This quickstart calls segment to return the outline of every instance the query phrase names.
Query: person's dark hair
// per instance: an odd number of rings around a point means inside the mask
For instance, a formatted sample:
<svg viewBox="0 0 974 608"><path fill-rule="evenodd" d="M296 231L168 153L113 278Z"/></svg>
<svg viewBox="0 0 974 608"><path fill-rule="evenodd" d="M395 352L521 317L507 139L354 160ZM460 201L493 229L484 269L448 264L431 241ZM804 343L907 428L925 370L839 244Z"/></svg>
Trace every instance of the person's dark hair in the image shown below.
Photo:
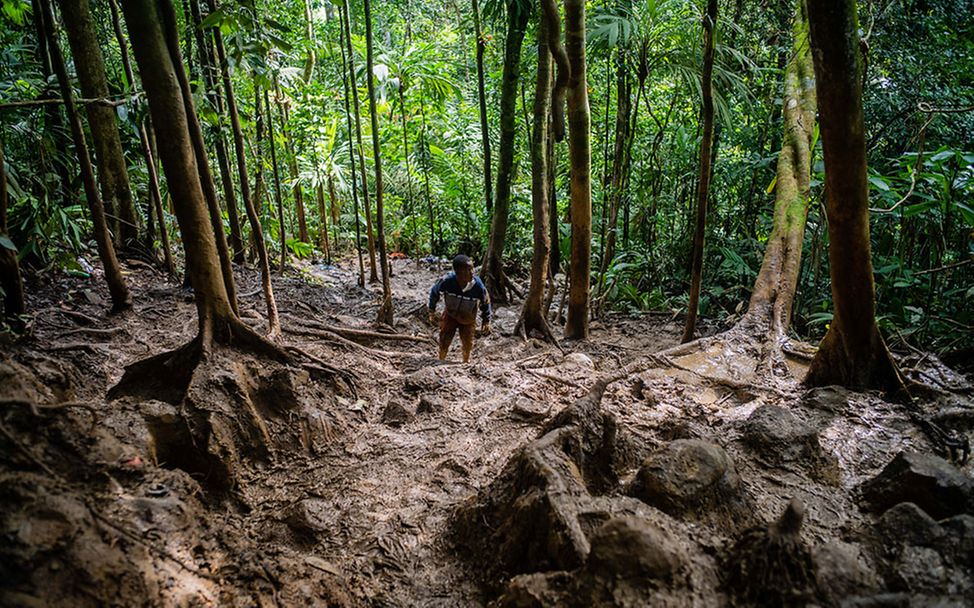
<svg viewBox="0 0 974 608"><path fill-rule="evenodd" d="M461 268L464 267L472 266L472 263L469 257L463 254L459 254L453 259L452 266L455 272Z"/></svg>

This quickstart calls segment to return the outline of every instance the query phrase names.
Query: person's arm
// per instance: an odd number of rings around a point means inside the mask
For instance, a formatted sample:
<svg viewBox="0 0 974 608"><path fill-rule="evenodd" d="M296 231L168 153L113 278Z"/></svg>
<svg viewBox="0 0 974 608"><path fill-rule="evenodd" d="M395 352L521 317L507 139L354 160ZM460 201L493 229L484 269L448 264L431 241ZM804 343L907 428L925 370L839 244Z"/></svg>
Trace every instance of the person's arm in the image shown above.
<svg viewBox="0 0 974 608"><path fill-rule="evenodd" d="M490 327L492 315L492 309L489 294L484 285L478 277L477 279L482 292L480 303L481 322L482 328L485 332L490 332Z"/></svg>
<svg viewBox="0 0 974 608"><path fill-rule="evenodd" d="M435 321L435 313L437 304L440 298L440 291L443 280L442 278L435 282L430 291L428 303L428 314L431 323Z"/></svg>

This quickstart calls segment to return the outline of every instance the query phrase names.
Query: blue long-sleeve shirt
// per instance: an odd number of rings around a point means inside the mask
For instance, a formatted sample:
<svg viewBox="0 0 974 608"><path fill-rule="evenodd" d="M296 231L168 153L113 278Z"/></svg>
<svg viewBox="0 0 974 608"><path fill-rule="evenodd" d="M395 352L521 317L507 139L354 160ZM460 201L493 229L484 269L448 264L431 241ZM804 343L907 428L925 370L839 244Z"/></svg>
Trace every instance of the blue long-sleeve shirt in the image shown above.
<svg viewBox="0 0 974 608"><path fill-rule="evenodd" d="M431 312L435 310L441 295L443 294L447 312L459 321L466 324L475 322L478 307L482 323L490 323L492 311L489 295L481 279L475 276L470 284L461 287L455 273L451 272L438 280L432 287L429 297L428 308Z"/></svg>

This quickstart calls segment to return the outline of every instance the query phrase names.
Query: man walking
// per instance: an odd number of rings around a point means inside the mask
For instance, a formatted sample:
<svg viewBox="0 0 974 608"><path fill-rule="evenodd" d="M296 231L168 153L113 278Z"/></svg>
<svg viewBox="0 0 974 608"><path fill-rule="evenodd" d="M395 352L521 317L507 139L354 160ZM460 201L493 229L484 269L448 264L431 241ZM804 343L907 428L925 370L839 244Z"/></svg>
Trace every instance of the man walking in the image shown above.
<svg viewBox="0 0 974 608"><path fill-rule="evenodd" d="M463 361L468 363L473 346L477 312L480 312L482 333L490 333L491 307L489 296L483 282L473 274L473 263L467 256L460 254L453 259L454 271L444 276L435 283L431 289L428 304L429 320L431 324L436 324L436 307L442 293L444 299L445 309L440 320L439 351L439 359L444 361L456 333L460 333Z"/></svg>

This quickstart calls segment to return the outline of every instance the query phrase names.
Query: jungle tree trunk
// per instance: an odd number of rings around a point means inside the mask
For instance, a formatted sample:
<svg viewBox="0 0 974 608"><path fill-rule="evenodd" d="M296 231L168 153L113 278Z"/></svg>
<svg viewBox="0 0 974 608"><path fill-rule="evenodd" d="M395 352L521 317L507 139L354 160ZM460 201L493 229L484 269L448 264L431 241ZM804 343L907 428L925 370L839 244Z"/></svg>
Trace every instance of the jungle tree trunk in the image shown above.
<svg viewBox="0 0 974 608"><path fill-rule="evenodd" d="M441 253L440 249L443 240L442 235L442 222L440 223L438 232L440 237L435 240L434 233L434 213L430 187L430 168L429 164L430 154L430 150L427 137L427 128L425 114L425 104L421 97L420 102L421 126L420 148L423 154L421 156L423 168L424 182L424 189L427 205L430 224L430 250L432 254L437 255Z"/></svg>
<svg viewBox="0 0 974 608"><path fill-rule="evenodd" d="M160 238L162 245L166 269L170 275L175 276L176 272L171 253L168 231L164 216L162 205L162 199L155 159L153 154L148 132L144 121L139 124L140 142L149 178L149 192L150 196L145 209L148 247L155 256L153 244L154 236L152 217L154 213L159 224ZM125 38L121 26L116 0L110 0L109 4L112 17L113 28L120 50L120 55L129 87L133 92L135 88L134 73L132 69Z"/></svg>
<svg viewBox="0 0 974 608"><path fill-rule="evenodd" d="M359 171L361 176L364 208L366 221L370 267L370 282L377 282L375 242L371 216L370 199L364 153L364 147L362 138L360 104L359 104L355 70L353 49L351 44L350 15L348 4L348 0L343 0L345 19L345 37L346 51L348 55L348 65L349 81L352 92L352 103L354 110L359 163ZM367 75L371 87L372 75L370 70ZM377 191L380 185L376 183ZM367 28L371 28L370 22Z"/></svg>
<svg viewBox="0 0 974 608"><path fill-rule="evenodd" d="M192 97L187 97L185 88L181 87L178 72L184 69L166 42L173 39L164 33L176 31L170 0L123 0L123 10L152 116L155 123L159 152L167 178L185 250L187 271L194 289L199 328L197 340L190 344L205 355L213 343L228 344L233 340L276 353L280 356L282 352L263 340L237 317L227 293L205 193L201 178L189 114L193 109Z"/></svg>
<svg viewBox="0 0 974 608"><path fill-rule="evenodd" d="M559 221L557 203L556 178L556 166L557 162L554 132L551 113L549 108L549 120L547 129L546 150L547 181L549 220L549 239L551 250L549 264L549 272L552 278L560 272L561 260Z"/></svg>
<svg viewBox="0 0 974 608"><path fill-rule="evenodd" d="M244 144L244 139L239 117L237 105L230 76L228 63L220 29L216 27L213 32L221 73L233 135L237 168L241 194L251 227L252 237L258 256L261 273L262 286L268 311L269 334L273 336L280 332L280 322L271 282L268 254L260 223L260 219L251 196ZM208 7L211 13L216 11L215 0L208 0Z"/></svg>
<svg viewBox="0 0 974 608"><path fill-rule="evenodd" d="M633 110L630 104L631 82L628 76L624 48L620 47L616 77L617 83L617 103L613 161L608 180L608 214L603 220L607 232L600 267L599 278L600 292L604 282L604 277L615 254L615 249L619 207L623 195L628 167L627 151L630 135L630 118Z"/></svg>
<svg viewBox="0 0 974 608"><path fill-rule="evenodd" d="M476 61L478 80L479 115L480 121L483 152L483 168L485 201L488 214L492 213L493 207L491 165L491 154L485 85L484 57L486 42L481 28L480 15L478 0L472 0L472 7L476 38Z"/></svg>
<svg viewBox="0 0 974 608"><path fill-rule="evenodd" d="M115 215L110 224L117 226L116 239L117 244L128 246L136 242L138 235L138 222L128 179L127 167L122 148L114 108L99 104L88 104L86 108L97 164L103 202L109 215ZM61 13L74 59L74 65L79 81L82 95L87 98L108 98L109 92L102 51L96 35L88 0L57 0Z"/></svg>
<svg viewBox="0 0 974 608"><path fill-rule="evenodd" d="M381 269L383 293L383 299L377 315L377 322L392 326L394 322L391 286L384 231L383 190L383 177L382 173L380 139L374 87L374 74L373 39L370 0L364 0L364 5L366 25L367 67L366 73L372 131L372 139L375 170L376 204L376 228Z"/></svg>
<svg viewBox="0 0 974 608"><path fill-rule="evenodd" d="M701 87L703 103L702 112L703 126L700 153L700 164L697 188L697 209L693 245L691 271L691 282L688 311L682 342L690 341L695 330L701 288L707 206L711 173L710 169L714 111L712 93L712 81L714 46L714 38L717 16L717 0L709 0L707 12L704 18L704 57Z"/></svg>
<svg viewBox="0 0 974 608"><path fill-rule="evenodd" d="M306 40L310 43L303 73L303 79L306 84L310 83L313 75L316 61L314 27L311 6L311 0L303 0L303 5L305 21L305 34ZM307 234L301 239L307 242Z"/></svg>
<svg viewBox="0 0 974 608"><path fill-rule="evenodd" d="M530 286L514 333L526 339L532 330L540 332L548 341L555 341L545 316L544 295L551 243L548 231L548 158L547 149L552 77L552 63L549 48L547 19L542 15L538 22L538 60L533 113L533 122L531 150L533 230L534 251L532 257Z"/></svg>
<svg viewBox="0 0 974 608"><path fill-rule="evenodd" d="M298 166L293 137L289 128L289 115L287 107L284 102L279 85L275 81L275 97L281 122L281 127L285 140L285 146L288 157L289 172L292 182L292 193L295 204L295 212L297 216L299 240L306 243L311 243L307 225L306 211L304 206L303 191L299 179Z"/></svg>
<svg viewBox="0 0 974 608"><path fill-rule="evenodd" d="M23 286L16 250L8 235L7 218L8 194L2 142L0 137L0 287L3 297L2 318L15 322L16 316L26 313Z"/></svg>
<svg viewBox="0 0 974 608"><path fill-rule="evenodd" d="M286 267L287 251L284 210L281 189L279 166L277 161L276 150L276 142L274 134L274 118L269 101L269 96L266 88L263 92L264 104L268 122L268 137L271 156L275 190L274 195L278 215L279 227L279 238L281 250L280 268L279 272L283 276Z"/></svg>
<svg viewBox="0 0 974 608"><path fill-rule="evenodd" d="M861 58L859 53L858 22L854 0L808 0L809 29L816 78L826 182L830 270L834 311L833 321L810 366L805 382L809 386L836 384L857 389L881 389L894 393L905 393L903 381L886 347L875 320L875 296L870 246L867 173L862 102Z"/></svg>
<svg viewBox="0 0 974 608"><path fill-rule="evenodd" d="M326 259L326 263L331 264L331 256L328 239L327 228L327 219L328 215L325 202L324 192L324 188L320 182L317 187L317 199L321 221L321 225L319 237L319 242ZM332 179L331 177L328 178L329 194L333 196L334 191Z"/></svg>
<svg viewBox="0 0 974 608"><path fill-rule="evenodd" d="M528 9L515 0L507 0L507 34L504 59L500 106L500 132L497 177L493 212L487 250L480 274L494 303L506 303L510 301L508 294L510 283L503 270L503 255L505 247L513 173L516 133L516 105L522 43L529 15Z"/></svg>
<svg viewBox="0 0 974 608"><path fill-rule="evenodd" d="M230 237L229 242L232 252L233 263L244 264L244 250L240 222L226 142L223 135L224 105L218 81L215 75L217 71L215 53L209 34L200 28L202 20L198 0L190 0L190 4L197 41L200 62L207 94L216 112L219 123L212 133L214 140L224 197L230 228Z"/></svg>
<svg viewBox="0 0 974 608"><path fill-rule="evenodd" d="M570 284L567 318L564 334L567 339L586 339L589 333L589 306L591 251L591 175L590 112L587 89L585 45L585 0L565 0L565 17L566 27L565 48L570 64L570 78L567 91L567 111L569 131L569 157L571 169L570 207L572 224Z"/></svg>
<svg viewBox="0 0 974 608"><path fill-rule="evenodd" d="M235 314L238 313L235 283L229 252L214 182L210 168L202 131L193 102L193 94L185 71L181 69L175 72L183 96L190 138L196 160L200 183L209 214L211 227L213 231L226 292L231 308ZM173 64L182 66L176 17L171 4L161 4L160 11L164 20L164 32Z"/></svg>
<svg viewBox="0 0 974 608"><path fill-rule="evenodd" d="M69 124L74 142L87 202L93 225L93 230L113 305L113 310L120 311L131 307L131 298L126 284L122 276L120 267L113 245L90 157L80 116L74 102L71 86L62 54L55 35L53 11L49 0L41 0L43 27L53 68L57 77Z"/></svg>
<svg viewBox="0 0 974 608"><path fill-rule="evenodd" d="M350 96L348 79L351 68L350 58L347 57L346 36L349 29L345 27L348 23L347 6L343 6L339 12L341 24L340 39L342 66L342 77L344 92L344 107L347 126L349 152L351 171L351 182L350 187L353 199L353 211L355 218L355 244L357 253L359 269L359 287L365 286L363 258L361 244L361 235L359 213L359 203L357 185L355 145L353 138L353 130L349 98ZM363 187L367 192L367 182L363 178ZM360 136L358 147L361 152Z"/></svg>
<svg viewBox="0 0 974 608"><path fill-rule="evenodd" d="M769 332L772 339L777 341L785 337L790 324L792 305L800 272L803 240L808 209L811 161L811 145L816 115L815 81L811 52L808 39L808 25L803 1L798 0L794 28L793 51L784 76L784 91L782 107L783 125L782 147L778 158L772 231L769 236L762 265L755 282L747 312L740 322L745 326L753 324L754 332Z"/></svg>
<svg viewBox="0 0 974 608"><path fill-rule="evenodd" d="M405 216L411 220L412 226L412 233L411 238L417 239L414 212L414 200L409 153L406 109L405 102L405 87L401 79L398 92L399 96L403 134L404 155L406 171L407 195L405 210ZM418 245L414 253L418 262L419 254Z"/></svg>

